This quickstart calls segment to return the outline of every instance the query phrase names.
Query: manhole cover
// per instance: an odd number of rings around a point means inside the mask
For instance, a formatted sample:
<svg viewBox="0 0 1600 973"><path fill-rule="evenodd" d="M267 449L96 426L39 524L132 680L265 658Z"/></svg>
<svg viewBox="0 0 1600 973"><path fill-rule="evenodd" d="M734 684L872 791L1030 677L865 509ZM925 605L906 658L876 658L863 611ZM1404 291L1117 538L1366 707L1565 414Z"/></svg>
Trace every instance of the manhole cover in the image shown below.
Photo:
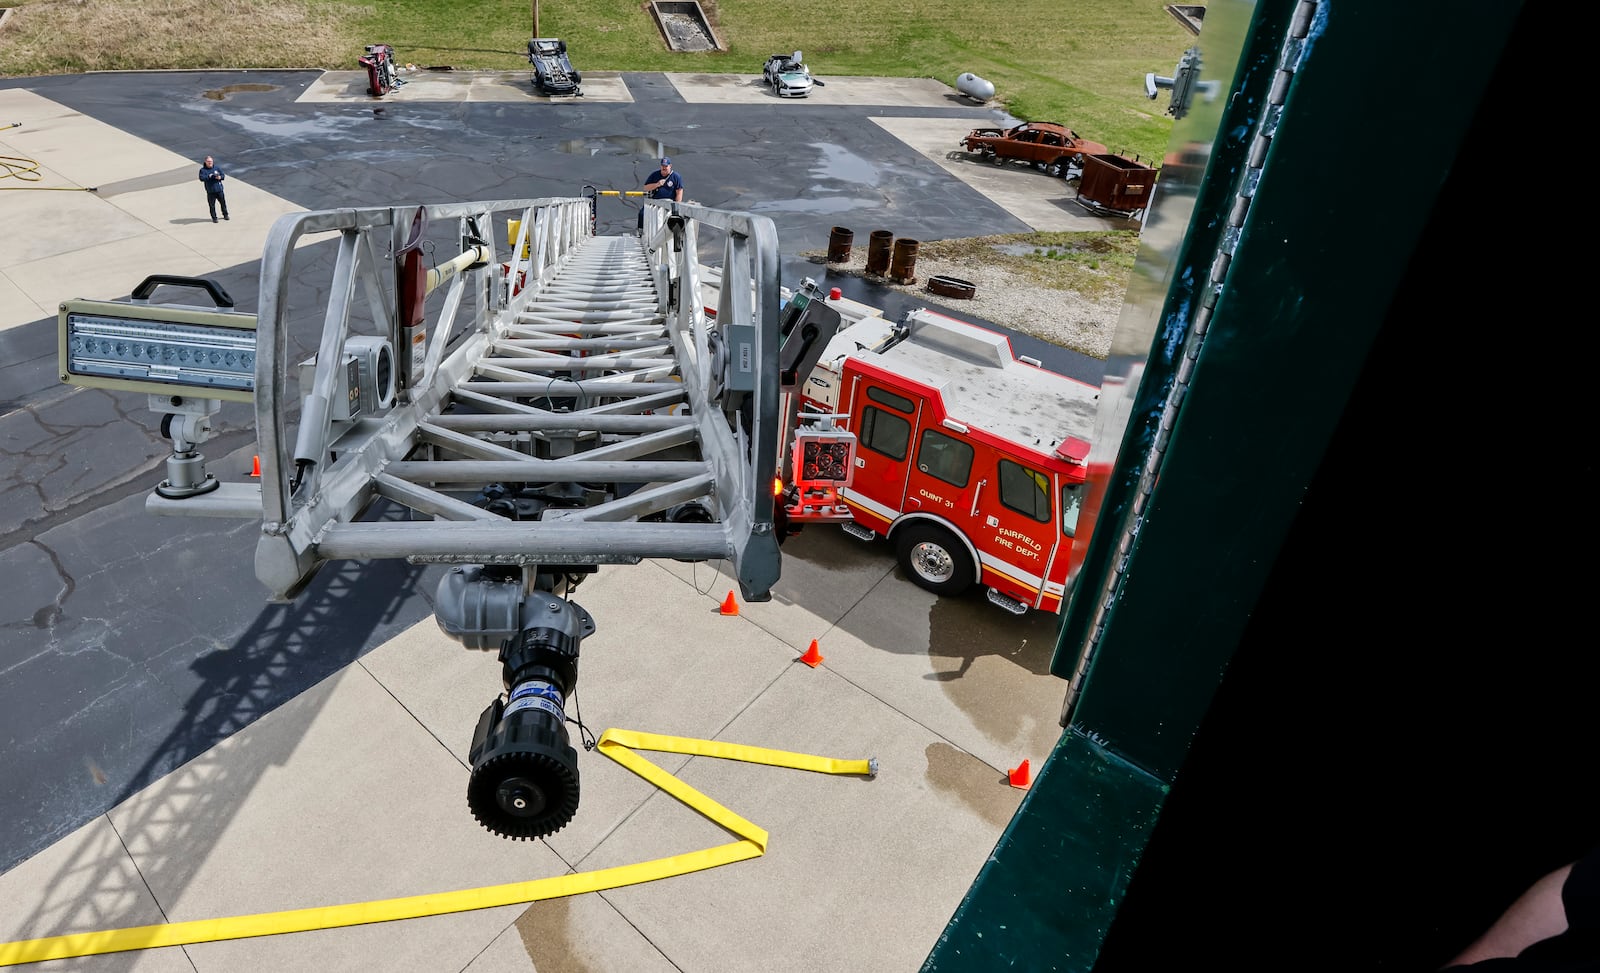
<svg viewBox="0 0 1600 973"><path fill-rule="evenodd" d="M939 295L959 299L970 299L974 296L976 285L970 281L946 275L936 275L929 278L927 282L927 290Z"/></svg>

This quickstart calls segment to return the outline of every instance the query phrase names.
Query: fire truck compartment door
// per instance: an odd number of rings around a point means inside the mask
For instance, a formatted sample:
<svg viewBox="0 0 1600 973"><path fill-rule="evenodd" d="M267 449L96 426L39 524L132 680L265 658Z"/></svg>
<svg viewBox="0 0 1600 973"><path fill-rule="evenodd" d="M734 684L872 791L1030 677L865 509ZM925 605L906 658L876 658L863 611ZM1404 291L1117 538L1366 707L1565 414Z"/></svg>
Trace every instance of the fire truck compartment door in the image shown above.
<svg viewBox="0 0 1600 973"><path fill-rule="evenodd" d="M922 403L870 383L859 383L860 390L851 409L857 434L857 470L851 484L851 493L867 500L883 515L889 518L903 511L908 477L915 448Z"/></svg>
<svg viewBox="0 0 1600 973"><path fill-rule="evenodd" d="M984 474L993 477L980 496L978 506L983 518L983 536L972 538L979 548L993 551L1004 561L1027 575L1042 579L1058 534L1053 514L1055 502L1051 496L1051 478L1044 473L1016 460L1000 456L985 464Z"/></svg>

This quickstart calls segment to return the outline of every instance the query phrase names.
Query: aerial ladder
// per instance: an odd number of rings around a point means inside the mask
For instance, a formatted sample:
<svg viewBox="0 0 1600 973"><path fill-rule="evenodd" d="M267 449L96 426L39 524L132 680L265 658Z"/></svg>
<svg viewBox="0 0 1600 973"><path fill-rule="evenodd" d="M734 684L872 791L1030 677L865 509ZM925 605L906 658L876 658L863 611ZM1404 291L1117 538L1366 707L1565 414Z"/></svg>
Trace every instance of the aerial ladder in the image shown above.
<svg viewBox="0 0 1600 973"><path fill-rule="evenodd" d="M274 600L292 599L329 561L389 558L447 565L436 596L436 622L467 648L499 651L505 687L480 716L470 751L469 807L486 829L523 840L553 833L572 819L579 800L576 754L567 738L565 706L575 687L579 646L596 622L569 594L599 567L657 558L727 561L747 602L769 601L781 564L772 474L781 469L785 419L780 413L781 293L776 232L769 218L669 201L647 203L643 235L597 236L593 195L575 197L325 210L284 215L264 243L257 313L242 314L214 281L152 276L126 301L67 301L61 309L61 378L70 384L146 392L173 446L164 479L146 499L152 514L260 519L255 572ZM202 446L224 401L253 403L260 481L223 483L205 469ZM153 302L161 285L203 287L215 306ZM708 266L718 280L750 281L750 286L705 286ZM496 245L503 225L511 252Z"/></svg>

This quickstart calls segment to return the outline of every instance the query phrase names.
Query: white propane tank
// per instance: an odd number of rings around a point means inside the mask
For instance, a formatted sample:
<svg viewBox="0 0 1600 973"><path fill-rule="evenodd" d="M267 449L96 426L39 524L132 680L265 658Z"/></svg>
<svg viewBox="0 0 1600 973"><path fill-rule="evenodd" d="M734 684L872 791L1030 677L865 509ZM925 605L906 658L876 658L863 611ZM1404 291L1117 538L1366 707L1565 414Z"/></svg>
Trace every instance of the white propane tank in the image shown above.
<svg viewBox="0 0 1600 973"><path fill-rule="evenodd" d="M995 91L992 83L969 72L958 75L956 88L960 93L976 101L986 102L993 98Z"/></svg>

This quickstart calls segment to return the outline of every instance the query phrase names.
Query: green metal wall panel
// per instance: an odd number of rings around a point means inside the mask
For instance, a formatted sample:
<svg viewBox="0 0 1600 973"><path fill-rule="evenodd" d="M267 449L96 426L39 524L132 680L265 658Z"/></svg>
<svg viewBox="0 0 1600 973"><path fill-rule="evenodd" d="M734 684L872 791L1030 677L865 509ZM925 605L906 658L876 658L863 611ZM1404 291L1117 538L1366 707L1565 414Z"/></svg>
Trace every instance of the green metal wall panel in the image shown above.
<svg viewBox="0 0 1600 973"><path fill-rule="evenodd" d="M1113 464L1097 471L1102 488L1089 551L1065 618L1054 671L1073 680L1064 735L1024 805L928 957L925 970L1094 970L1100 944L1141 858L1146 821L1157 819L1279 552L1476 112L1521 7L1515 4L1477 5L1468 10L1350 0L1342 3L1210 4L1198 46L1213 72L1232 37L1240 40L1207 136L1175 125L1171 158L1209 139L1209 162L1191 197L1187 231L1171 257L1145 247L1108 366L1108 387L1125 378L1126 394L1101 397L1127 417ZM1282 742L1263 726L1257 758L1265 775L1282 768ZM1092 786L1095 768L1126 767L1118 787ZM1162 219L1160 193L1183 196L1160 186L1145 235Z"/></svg>

